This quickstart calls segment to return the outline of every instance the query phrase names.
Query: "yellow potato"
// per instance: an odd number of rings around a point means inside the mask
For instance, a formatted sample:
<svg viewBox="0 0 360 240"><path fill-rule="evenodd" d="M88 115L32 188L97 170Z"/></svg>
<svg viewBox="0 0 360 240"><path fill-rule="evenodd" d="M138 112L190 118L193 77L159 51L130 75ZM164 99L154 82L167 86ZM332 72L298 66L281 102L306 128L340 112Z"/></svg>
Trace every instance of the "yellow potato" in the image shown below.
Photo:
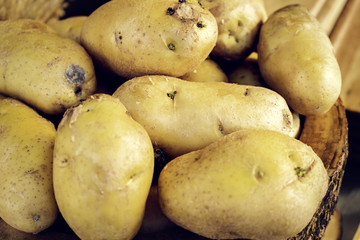
<svg viewBox="0 0 360 240"><path fill-rule="evenodd" d="M205 237L215 239L256 239L261 240L286 239L297 234L307 225L318 208L328 188L328 175L322 161L310 147L296 139L278 132L267 130L240 130L224 137L202 149L180 156L169 162L161 172L158 183L159 199L161 208L167 217L179 226Z"/></svg>
<svg viewBox="0 0 360 240"><path fill-rule="evenodd" d="M47 24L63 37L66 37L76 41L80 43L80 36L82 27L87 18L87 16L76 16L72 17L67 17L69 18L58 20L60 19L53 19L47 23Z"/></svg>
<svg viewBox="0 0 360 240"><path fill-rule="evenodd" d="M258 62L256 59L247 59L245 60L231 71L229 75L229 82L231 83L235 83L243 85L261 86L263 87L266 85L263 80L259 69Z"/></svg>
<svg viewBox="0 0 360 240"><path fill-rule="evenodd" d="M112 95L119 98L133 117L137 121L146 129L155 145L160 147L165 153L171 156L177 156L203 147L229 133L246 128L254 128L269 129L289 134L293 124L292 115L284 99L278 94L271 90L265 88L218 82L191 82L172 77L153 75L134 78L124 83Z"/></svg>
<svg viewBox="0 0 360 240"><path fill-rule="evenodd" d="M194 82L228 82L228 78L227 76L221 68L215 61L210 59L206 59L193 71L190 72L181 77L181 79Z"/></svg>
<svg viewBox="0 0 360 240"><path fill-rule="evenodd" d="M263 0L203 0L198 1L215 16L218 26L218 38L215 46L212 52L213 54L228 60L236 60L245 59L255 48L259 31L262 24L265 20L267 16Z"/></svg>
<svg viewBox="0 0 360 240"><path fill-rule="evenodd" d="M22 19L20 20L9 20L0 22L0 74L3 78L0 82L0 92L23 101L29 105L47 114L57 114L62 113L69 107L76 104L96 90L96 78L92 61L90 57L84 49L79 44L72 40L61 37L57 34L48 25L29 19Z"/></svg>
<svg viewBox="0 0 360 240"><path fill-rule="evenodd" d="M36 111L17 100L9 98L4 98L0 100L0 193L0 217L8 224L21 231L31 233L37 233L51 226L57 217L58 211L53 190L52 172L53 150L56 130L53 124L39 115Z"/></svg>
<svg viewBox="0 0 360 240"><path fill-rule="evenodd" d="M181 76L193 70L203 61L207 58L215 45L217 37L217 24L215 18L208 10L204 9L195 1L162 0L158 1L148 0L124 0L122 1L110 1L104 4L94 11L85 22L81 34L81 42L97 62L121 76L127 78L149 74L161 74L173 76Z"/></svg>
<svg viewBox="0 0 360 240"><path fill-rule="evenodd" d="M119 100L109 95L103 94L97 94L91 96L79 105L67 110L59 125L55 140L54 155L54 186L55 196L61 213L68 224L81 239L132 239L140 228L145 208L146 201L152 180L154 165L154 153L150 138L142 126L133 120Z"/></svg>
<svg viewBox="0 0 360 240"><path fill-rule="evenodd" d="M298 5L289 5L273 13L264 24L261 29L257 48L260 71L264 79L270 87L283 96L287 101L290 107L300 114L305 115L322 114L327 112L335 103L340 95L341 85L341 75L338 63L334 55L333 47L328 37L314 16L313 17L304 6Z"/></svg>

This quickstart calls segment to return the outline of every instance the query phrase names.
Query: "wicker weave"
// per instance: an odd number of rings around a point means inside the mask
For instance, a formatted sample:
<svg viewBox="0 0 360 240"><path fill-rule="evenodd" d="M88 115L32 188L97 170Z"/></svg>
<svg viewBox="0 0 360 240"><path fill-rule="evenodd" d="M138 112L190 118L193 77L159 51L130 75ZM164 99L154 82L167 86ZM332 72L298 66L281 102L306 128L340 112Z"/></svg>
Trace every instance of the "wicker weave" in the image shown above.
<svg viewBox="0 0 360 240"><path fill-rule="evenodd" d="M23 18L28 18L38 20L42 22L46 22L53 18L59 18L65 14L64 8L68 5L62 0L0 0L0 20L14 19Z"/></svg>

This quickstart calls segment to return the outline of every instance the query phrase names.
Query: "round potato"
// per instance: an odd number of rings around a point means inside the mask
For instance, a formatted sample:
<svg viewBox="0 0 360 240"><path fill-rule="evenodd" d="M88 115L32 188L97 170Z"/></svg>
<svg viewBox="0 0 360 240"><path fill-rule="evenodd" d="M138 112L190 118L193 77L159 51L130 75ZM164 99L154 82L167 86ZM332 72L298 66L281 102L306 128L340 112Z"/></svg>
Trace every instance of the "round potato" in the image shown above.
<svg viewBox="0 0 360 240"><path fill-rule="evenodd" d="M269 129L287 134L291 131L293 123L292 115L285 100L277 93L269 89L258 87L219 82L191 82L172 77L155 75L134 78L124 83L112 94L121 100L135 120L139 122L147 131L154 144L159 147L167 154L173 157L201 148L229 133L242 129L251 128Z"/></svg>
<svg viewBox="0 0 360 240"><path fill-rule="evenodd" d="M197 82L228 82L228 78L224 71L221 68L214 60L210 59L206 59L194 70L188 73L181 77L180 78L188 81Z"/></svg>
<svg viewBox="0 0 360 240"><path fill-rule="evenodd" d="M207 58L215 45L217 37L217 25L214 16L207 10L202 8L197 1L162 0L158 1L148 0L125 0L121 1L110 1L101 6L92 13L85 22L81 34L81 42L94 58L101 64L121 76L127 78L149 74L160 74L172 76L181 76L193 70L203 61Z"/></svg>
<svg viewBox="0 0 360 240"><path fill-rule="evenodd" d="M131 118L126 109L118 99L105 94L97 94L91 96L79 105L66 111L59 125L55 140L53 177L55 196L61 213L68 224L81 239L132 239L140 228L145 209L146 201L152 180L154 164L154 151L149 137L143 127Z"/></svg>
<svg viewBox="0 0 360 240"><path fill-rule="evenodd" d="M218 26L218 38L215 47L212 52L213 54L228 60L236 60L245 59L255 48L259 31L262 24L265 20L267 16L263 0L201 0L200 3L205 7L215 16Z"/></svg>
<svg viewBox="0 0 360 240"><path fill-rule="evenodd" d="M55 31L45 24L34 20L26 19L0 21L0 74L3 78L0 82L0 92L12 97L23 101L40 111L47 114L61 114L68 108L77 104L95 91L96 87L96 78L92 60L88 54L82 46L73 40L59 36Z"/></svg>
<svg viewBox="0 0 360 240"><path fill-rule="evenodd" d="M260 71L267 84L286 99L290 107L300 114L305 115L323 114L327 112L335 103L339 97L341 89L341 74L340 69L334 54L333 47L327 35L320 25L316 18L303 6L299 5L289 5L273 13L264 24L261 29L257 48Z"/></svg>
<svg viewBox="0 0 360 240"><path fill-rule="evenodd" d="M161 208L167 217L178 225L200 235L214 239L237 239L282 240L296 235L309 223L326 193L328 186L328 175L322 161L310 147L296 139L278 132L266 130L239 130L224 137L200 150L191 152L178 157L168 163L161 172L158 182L159 199Z"/></svg>
<svg viewBox="0 0 360 240"><path fill-rule="evenodd" d="M229 82L231 83L235 83L243 85L247 85L258 86L264 87L266 85L262 77L259 69L258 62L256 59L246 59L229 73Z"/></svg>

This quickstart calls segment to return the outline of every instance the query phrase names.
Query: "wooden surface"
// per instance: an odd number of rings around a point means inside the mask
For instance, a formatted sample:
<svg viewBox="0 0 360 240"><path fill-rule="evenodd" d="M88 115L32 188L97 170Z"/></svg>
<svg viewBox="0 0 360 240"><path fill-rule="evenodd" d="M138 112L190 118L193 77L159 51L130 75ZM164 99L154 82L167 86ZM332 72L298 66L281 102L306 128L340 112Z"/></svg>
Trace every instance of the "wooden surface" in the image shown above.
<svg viewBox="0 0 360 240"><path fill-rule="evenodd" d="M351 111L360 112L360 18L357 13L360 13L360 0L349 0L344 10L344 11L330 36L341 70L343 83L341 95L345 108Z"/></svg>

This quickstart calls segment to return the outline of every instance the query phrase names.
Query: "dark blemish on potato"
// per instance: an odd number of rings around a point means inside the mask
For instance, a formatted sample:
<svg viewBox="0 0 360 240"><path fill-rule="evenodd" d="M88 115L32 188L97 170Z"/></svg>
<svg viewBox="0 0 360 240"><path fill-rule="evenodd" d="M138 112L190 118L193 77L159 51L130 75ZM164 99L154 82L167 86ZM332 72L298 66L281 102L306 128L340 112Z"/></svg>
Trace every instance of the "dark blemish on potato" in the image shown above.
<svg viewBox="0 0 360 240"><path fill-rule="evenodd" d="M175 11L173 8L169 7L166 12L166 14L171 16L172 15L176 12Z"/></svg>
<svg viewBox="0 0 360 240"><path fill-rule="evenodd" d="M297 167L295 168L294 168L296 175L300 178L305 177L305 176L307 172L307 170L305 168Z"/></svg>
<svg viewBox="0 0 360 240"><path fill-rule="evenodd" d="M173 91L172 91L168 93L167 92L167 96L173 100L174 100L175 96L177 93L177 91L175 90Z"/></svg>
<svg viewBox="0 0 360 240"><path fill-rule="evenodd" d="M238 27L242 27L243 25L242 21L240 20L239 19L237 23Z"/></svg>
<svg viewBox="0 0 360 240"><path fill-rule="evenodd" d="M168 45L168 49L172 51L174 51L176 48L174 44L173 43L169 43Z"/></svg>
<svg viewBox="0 0 360 240"><path fill-rule="evenodd" d="M200 0L198 0L198 3L200 7L204 8Z"/></svg>
<svg viewBox="0 0 360 240"><path fill-rule="evenodd" d="M259 180L264 179L262 178L266 175L265 174L263 171L259 170L257 172L256 170L255 177L258 181Z"/></svg>
<svg viewBox="0 0 360 240"><path fill-rule="evenodd" d="M80 66L75 64L72 64L66 69L65 74L66 78L70 83L78 85L83 84L85 81L85 73L84 69Z"/></svg>
<svg viewBox="0 0 360 240"><path fill-rule="evenodd" d="M290 114L287 113L289 112L285 110L287 109L283 109L283 122L285 127L290 128L292 127L292 123L290 119Z"/></svg>
<svg viewBox="0 0 360 240"><path fill-rule="evenodd" d="M218 128L220 132L222 135L226 135L224 128L222 123L220 122L218 126Z"/></svg>
<svg viewBox="0 0 360 240"><path fill-rule="evenodd" d="M82 88L79 87L75 89L74 92L76 96L80 96L82 92Z"/></svg>
<svg viewBox="0 0 360 240"><path fill-rule="evenodd" d="M204 28L207 26L201 21L197 23L197 27L200 28Z"/></svg>
<svg viewBox="0 0 360 240"><path fill-rule="evenodd" d="M61 163L64 164L68 163L68 158L67 160L66 158L62 160Z"/></svg>
<svg viewBox="0 0 360 240"><path fill-rule="evenodd" d="M179 0L179 3L186 3L186 0Z"/></svg>
<svg viewBox="0 0 360 240"><path fill-rule="evenodd" d="M34 174L38 173L38 170L31 169L26 171L25 170L25 174Z"/></svg>
<svg viewBox="0 0 360 240"><path fill-rule="evenodd" d="M249 88L246 88L245 93L244 91L244 96L248 96L249 92Z"/></svg>
<svg viewBox="0 0 360 240"><path fill-rule="evenodd" d="M40 215L34 215L33 218L34 221L36 222L40 220Z"/></svg>

